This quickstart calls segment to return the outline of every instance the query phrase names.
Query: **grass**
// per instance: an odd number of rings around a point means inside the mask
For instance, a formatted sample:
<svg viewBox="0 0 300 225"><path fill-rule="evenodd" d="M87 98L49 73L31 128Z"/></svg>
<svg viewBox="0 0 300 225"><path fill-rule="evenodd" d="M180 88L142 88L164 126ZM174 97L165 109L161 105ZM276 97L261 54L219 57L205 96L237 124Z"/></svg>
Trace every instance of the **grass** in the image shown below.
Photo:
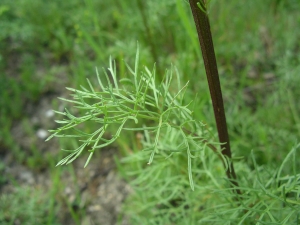
<svg viewBox="0 0 300 225"><path fill-rule="evenodd" d="M292 175L299 175L299 163L296 159L299 152L300 118L299 87L300 79L298 75L300 71L299 42L300 32L297 28L300 21L299 10L300 6L297 0L285 1L261 1L257 0L245 3L237 1L211 1L210 19L220 74L230 138L234 157L242 157L236 160L237 173L241 181L241 186L251 191L244 201L255 206L256 200L262 199L254 208L256 212L250 211L240 214L233 214L242 210L241 206L226 200L230 198L224 178L223 169L216 156L205 151L202 156L203 160L195 161L193 170L195 191L190 190L185 157L170 159L171 163L159 157L150 167L146 165L148 158L139 151L139 141L134 134L125 134L119 141L119 147L125 158L117 159L119 171L133 186L135 191L127 200L124 206L126 213L131 216L132 224L227 224L260 224L295 224L300 215L290 215L292 204L285 203L282 199L299 197L299 190L290 190L289 194L284 194L293 182ZM28 136L34 136L36 129L26 122L30 116L24 109L25 103L38 102L41 97L56 91L53 87L60 81L63 73L68 87L86 86L86 76L93 82L95 77L95 67L107 67L109 55L116 60L119 78L129 77L124 61L131 65L134 64L137 40L140 46L140 64L150 67L156 62L158 79L162 79L165 68L175 65L180 73L181 84L190 80L190 85L186 93L186 101L194 99L196 92L198 97L195 107L195 118L205 122L214 139L217 140L212 109L203 64L191 15L187 2L179 0L151 1L80 1L53 1L45 3L35 0L18 0L13 2L3 0L0 9L0 26L2 31L0 35L0 86L0 119L1 131L0 146L12 149L13 159L33 169L52 167L50 171L58 188L61 168L53 168L60 156L46 157L46 161L41 159L37 146L32 146L28 152L16 143L10 132L13 124L21 122ZM55 188L47 196L53 202L44 208L51 207L47 224L58 223L55 219L60 210L55 210L55 198L63 189ZM28 190L33 196L33 209L40 200L40 195ZM19 212L24 206L21 200L14 208ZM79 224L81 219L71 212L75 224ZM24 193L20 193L16 200L21 199ZM60 205L69 203L63 200ZM27 218L29 225L31 220Z"/></svg>
<svg viewBox="0 0 300 225"><path fill-rule="evenodd" d="M46 196L42 195L41 190L34 190L28 187L20 188L16 189L13 193L9 195L5 195L0 197L1 203L1 207L0 220L1 224L5 225L9 225L17 223L26 224L58 224L58 221L52 221L51 223L47 223L48 217L46 212L50 209Z"/></svg>

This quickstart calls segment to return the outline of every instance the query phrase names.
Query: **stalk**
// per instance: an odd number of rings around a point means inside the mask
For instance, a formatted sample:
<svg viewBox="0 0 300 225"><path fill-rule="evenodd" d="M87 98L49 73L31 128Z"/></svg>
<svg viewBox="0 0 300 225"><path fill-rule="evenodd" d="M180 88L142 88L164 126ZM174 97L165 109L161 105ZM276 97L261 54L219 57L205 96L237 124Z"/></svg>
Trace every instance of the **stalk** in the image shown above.
<svg viewBox="0 0 300 225"><path fill-rule="evenodd" d="M193 16L196 28L204 62L208 83L211 97L213 105L214 113L220 144L221 142L222 153L225 157L229 159L230 162L227 168L223 160L223 163L226 170L226 174L232 185L235 189L235 193L241 194L238 183L236 180L236 174L234 168L233 162L231 161L232 157L230 146L230 141L229 139L225 113L224 109L223 100L216 59L214 49L211 32L209 20L206 9L206 0L189 0L190 6Z"/></svg>

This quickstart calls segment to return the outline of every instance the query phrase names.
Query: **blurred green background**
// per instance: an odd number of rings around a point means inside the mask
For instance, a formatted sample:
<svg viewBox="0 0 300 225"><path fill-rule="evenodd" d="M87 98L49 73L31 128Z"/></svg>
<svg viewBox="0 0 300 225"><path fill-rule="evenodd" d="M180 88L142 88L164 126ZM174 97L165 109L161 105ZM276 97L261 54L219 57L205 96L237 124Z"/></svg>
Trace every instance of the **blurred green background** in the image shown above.
<svg viewBox="0 0 300 225"><path fill-rule="evenodd" d="M54 167L64 153L58 150L67 146L77 146L72 140L56 140L44 143L48 130L56 127L51 109L63 110L65 105L56 98L60 96L69 97L65 87L73 87L86 86L86 78L93 80L95 76L95 68L107 67L109 56L116 60L120 78L128 76L124 62L134 63L137 41L140 47L141 63L151 68L155 62L158 75L162 79L165 70L172 64L178 68L183 82L192 81L186 97L193 100L196 93L199 97L195 117L206 122L211 127L215 126L201 54L188 2L183 0L154 0L150 1L134 0L117 1L91 0L42 1L38 0L0 0L0 195L0 224L142 224L142 220L129 218L136 210L132 206L130 215L122 210L122 204L131 190L127 183L123 181L114 165L114 156L125 156L139 144L135 134L119 140L119 144L94 157L91 167L83 172L84 159L66 167ZM212 0L210 7L210 20L221 79L233 152L238 156L245 156L244 160L250 164L249 152L254 149L259 165L280 162L290 149L299 141L300 131L300 41L300 4L298 0L284 0L222 1ZM120 193L119 200L109 204L109 198L99 204L92 201L93 196L108 193L102 190L113 188Z"/></svg>

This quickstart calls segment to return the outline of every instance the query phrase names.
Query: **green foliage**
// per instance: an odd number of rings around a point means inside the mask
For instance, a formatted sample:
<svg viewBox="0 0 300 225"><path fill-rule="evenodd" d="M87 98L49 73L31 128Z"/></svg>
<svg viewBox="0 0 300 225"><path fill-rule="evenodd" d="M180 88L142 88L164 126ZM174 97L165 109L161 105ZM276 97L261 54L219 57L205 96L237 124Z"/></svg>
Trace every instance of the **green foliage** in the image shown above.
<svg viewBox="0 0 300 225"><path fill-rule="evenodd" d="M78 90L71 88L66 88L74 93L73 96L74 100L61 99L74 104L74 107L83 111L81 116L74 116L67 109L63 112L55 112L68 118L55 121L63 126L55 130L51 130L52 134L47 140L53 137L72 138L78 138L82 143L76 150L63 150L71 153L56 165L68 164L75 160L83 151L89 148L90 155L85 165L86 167L95 150L103 148L116 141L123 130L134 131L146 131L145 136L144 151L149 152L150 156L148 164L151 164L155 155L159 153L168 159L174 154L180 155L187 154L188 174L191 188L194 189L194 183L192 177L192 159L200 157L199 151L205 149L207 145L211 145L208 141L208 133L204 128L204 124L194 119L191 108L192 102L185 103L184 94L188 85L188 83L182 87L178 84L177 93L171 94L172 84L174 69L177 75L177 81L180 82L180 78L178 72L173 68L167 72L162 82L157 86L155 76L155 69L151 72L146 66L141 72L139 69L139 49L136 55L135 66L133 69L127 65L129 71L133 79L124 79L120 80L121 86L117 79L116 65L111 59L108 70L111 76L112 82L106 71L104 70L105 77L108 84L105 86L98 73L97 74L100 91L96 90L88 80L90 91L82 86L82 90ZM88 122L96 123L101 125L95 131L88 133L79 130L77 127L87 126ZM134 128L127 125L132 121L139 125ZM144 124L145 119L151 126ZM113 135L107 135L108 132ZM115 132L112 128L116 128Z"/></svg>
<svg viewBox="0 0 300 225"><path fill-rule="evenodd" d="M253 152L251 155L255 169L252 171L243 164L238 172L240 172L241 188L243 190L243 194L240 199L236 204L228 203L214 208L213 213L205 218L204 216L200 221L208 221L212 224L297 224L299 221L299 212L300 208L299 193L299 174L297 171L297 163L296 158L299 157L297 153L299 150L300 145L298 144L286 156L279 167L275 169L267 166L257 166ZM226 190L219 190L215 192L220 198L225 197L230 197ZM228 223L224 223L225 218L227 218Z"/></svg>
<svg viewBox="0 0 300 225"><path fill-rule="evenodd" d="M4 76L1 76L0 79L0 105L2 106L0 110L1 110L1 118L3 118L4 119L6 115L10 115L13 117L19 117L21 114L21 109L22 105L20 95L21 97L21 91L18 86L17 83L8 77ZM15 104L7 104L11 101L14 101Z"/></svg>
<svg viewBox="0 0 300 225"><path fill-rule="evenodd" d="M43 2L36 0L29 0L31 1L22 0L18 1L18 5L12 2L4 0L2 3L2 12L0 15L2 18L1 26L2 30L0 38L1 42L6 41L10 41L16 45L13 49L9 49L10 46L0 46L7 51L23 51L25 50L36 51L44 45L48 46L49 50L56 54L56 57L59 58L69 53L70 53L76 33L74 27L75 21L74 16L75 11L74 8L78 9L79 5L79 1L67 2L55 1L47 2ZM63 9L67 13L61 13Z"/></svg>
<svg viewBox="0 0 300 225"><path fill-rule="evenodd" d="M181 88L179 83L175 95L169 92L175 89L172 80L172 70L167 72L162 82L156 86L155 75L155 70L151 71L146 67L139 73L138 51L134 68L127 66L132 79L127 78L117 81L116 65L111 59L107 74L105 69L102 77L97 73L99 87L95 88L88 80L89 89L83 88L79 90L68 88L73 94L74 100L62 99L73 104L79 111L80 116L75 116L68 111L62 112L56 112L68 118L56 121L64 126L52 131L53 135L49 137L74 138L80 139L83 144L75 150L65 150L71 153L57 164L59 165L68 164L74 160L84 151L89 149L90 154L85 165L89 162L95 150L105 147L121 138L121 131L144 132L141 142L144 147L143 151L134 152L118 162L118 168L126 179L133 185L135 192L127 201L126 212L132 219L133 224L195 224L199 223L222 224L296 224L300 208L299 197L299 174L297 170L298 164L296 160L300 145L295 146L276 169L273 164L257 163L255 153L251 154L251 164L244 160L236 160L240 188L243 194L238 196L232 193L232 189L226 179L220 180L224 171L223 166L218 154L212 154L208 147L211 137L204 125L193 118L194 111L191 111L192 102L186 102L184 95L187 88L187 84ZM85 127L87 122L91 122L100 124L97 130L86 133L74 127ZM148 156L148 166L144 166ZM103 75L107 83L103 84ZM176 81L180 81L179 74Z"/></svg>
<svg viewBox="0 0 300 225"><path fill-rule="evenodd" d="M39 190L32 190L28 188L17 188L14 192L10 194L0 195L0 209L1 207L0 216L0 222L2 225L25 224L23 225L42 224L49 224L48 222L49 216L48 218L50 206L49 202L45 195ZM58 224L57 221L52 221L51 224L53 225Z"/></svg>
<svg viewBox="0 0 300 225"><path fill-rule="evenodd" d="M152 151L140 151L139 145L143 144L145 148L153 147L157 130L150 130L144 133L142 141L136 139L143 131L137 130L123 132L116 140L121 152L127 156L119 162L119 171L132 186L134 191L123 207L133 224L297 224L299 217L299 207L293 201L299 201L299 163L297 159L300 130L299 109L299 42L300 32L299 28L299 0L265 0L244 1L235 0L231 1L211 1L209 13L223 89L233 155L243 160L234 160L236 166L240 184L244 194L241 206L234 202L219 159L208 147L197 152L190 151L193 156L191 168L194 182L194 192L190 188L187 151L173 152L172 157L165 149L177 149L183 134L173 127L161 129L158 150L151 165L147 164ZM54 90L52 80L66 79L69 86L75 89L86 82L85 77L89 78L96 94L89 88L79 90L87 93L84 102L92 107L96 107L100 100L93 97L106 91L107 101L116 95L114 84L110 90L104 76L104 91L94 84L93 67L102 66L110 54L116 63L118 86L123 92L133 90L131 96L138 96L131 83L132 74L127 72L125 61L133 65L137 39L140 46L140 65L152 65L156 62L156 88L162 92L164 68L172 64L176 65L178 72L173 68L167 73L181 76L174 76L169 91L173 97L182 89L173 83L189 84L177 97L184 98L181 107L188 106L194 121L205 121L205 127L199 126L210 141L215 139L213 116L196 35L187 1L178 0L130 1L118 1L76 0L72 1L2 0L0 6L0 146L14 153L14 160L32 168L39 166L44 159L53 163L50 156L40 157L39 148L33 146L29 153L16 144L16 140L11 135L11 125L28 116L24 106L38 101L45 92ZM123 128L142 128L144 124L155 128L159 119L149 121L134 114L139 124L129 118ZM99 130L99 123L92 121L80 125L79 129L87 135ZM99 142L114 139L120 124L111 125ZM54 220L60 212L56 212L55 191L50 197L51 215L44 215ZM53 178L59 188L64 181L59 177L60 168L55 168ZM89 116L81 109L69 110L77 117ZM14 210L26 209L27 198L15 205ZM76 146L72 137L64 140L66 149ZM81 103L81 92L73 92L76 101ZM160 115L159 108L151 106L146 108ZM147 71L142 67L139 76L149 77ZM83 152L88 152L96 142L92 142ZM79 135L67 129L65 135ZM18 192L9 200L19 199ZM1 178L0 183L6 183L8 178ZM147 95L154 96L148 87ZM107 71L110 81L112 81L111 72ZM124 116L131 112L122 110ZM34 135L34 127L28 135ZM124 103L127 108L132 103ZM119 100L127 101L119 97L114 97ZM195 100L196 92L199 97Z"/></svg>
<svg viewBox="0 0 300 225"><path fill-rule="evenodd" d="M223 168L217 162L217 158L210 154L203 152L204 160L195 169L195 191L188 190L188 184L181 166L182 162L173 159L171 164L165 160L161 160L158 164L147 167L139 168L134 162L143 160L140 154L131 155L121 161L124 163L132 162L124 168L119 164L121 170L131 170L124 173L128 180L134 178L133 183L135 192L127 201L125 210L133 220L133 224L227 224L296 224L299 220L300 205L299 186L299 173L297 173L297 159L300 145L296 145L288 154L279 167L275 169L267 166L257 166L253 152L252 159L255 166L254 170L251 169L242 161L235 164L237 169L240 185L243 195L238 197L233 194L224 181L220 180L220 172ZM236 197L240 200L235 201Z"/></svg>

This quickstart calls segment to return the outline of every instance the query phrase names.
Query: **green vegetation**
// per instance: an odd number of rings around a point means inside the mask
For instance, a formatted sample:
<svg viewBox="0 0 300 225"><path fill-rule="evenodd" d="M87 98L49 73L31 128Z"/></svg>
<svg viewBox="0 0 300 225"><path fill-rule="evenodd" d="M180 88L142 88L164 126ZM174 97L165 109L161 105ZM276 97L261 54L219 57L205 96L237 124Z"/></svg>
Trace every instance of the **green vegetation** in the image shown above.
<svg viewBox="0 0 300 225"><path fill-rule="evenodd" d="M62 205L67 208L74 224L81 224L84 209L75 212L67 199L58 197L63 190L61 175L65 170L72 171L72 167L54 167L58 160L69 155L65 152L56 155L39 151L38 142L33 136L38 128L30 124L31 111L25 110L28 105L38 104L41 98L53 94L64 94L61 89L65 86L71 87L76 101L67 106L69 111L57 119L66 124L76 124L87 118L86 126L79 126L81 133L65 133L74 136L74 140L61 139L61 149L76 149L89 160L90 149L98 151L97 145L106 144L118 137L115 143L123 157L116 159L119 174L131 184L134 191L124 203L123 212L131 218L131 224L299 224L299 190L300 174L299 170L300 102L299 76L300 70L299 44L300 32L298 28L300 3L296 0L282 1L211 1L209 14L219 69L231 144L236 171L243 194L240 201L236 201L227 180L219 157L200 140L186 133L182 126L187 126L191 132L196 132L211 144L218 145L211 103L195 29L188 3L182 0L146 1L56 1L43 2L36 0L2 0L0 6L0 150L9 148L14 162L37 171L49 169L54 187L44 196L29 189L1 196L1 203L14 209L0 213L0 222L11 224L13 219L18 217L22 224L33 224L35 220L42 224L62 224L57 220ZM17 122L31 140L27 151L11 134L11 130ZM96 115L98 110L103 110L103 99L99 99L101 94L113 112L102 117ZM76 141L78 136L85 137L87 149ZM99 79L105 82L105 71L109 82L98 83L95 67L99 70ZM0 178L0 186L10 181L10 177ZM96 139L90 134L97 131L104 134ZM136 114L147 103L150 103L143 113ZM139 44L139 61L136 60L137 40ZM118 115L126 116L127 122L119 119ZM161 118L166 127L157 126ZM38 214L24 214L25 210L33 211ZM147 165L150 156L154 157L151 165ZM5 171L5 165L0 164L0 172ZM118 128L128 129L119 135ZM54 100L53 107L57 110L58 101ZM142 132L143 126L154 128ZM102 67L108 67L111 62L110 69L102 71ZM142 146L150 151L141 151ZM80 107L74 110L75 103ZM29 196L30 202L23 199ZM62 165L68 161L59 161ZM173 78L168 77L172 72Z"/></svg>
<svg viewBox="0 0 300 225"><path fill-rule="evenodd" d="M0 197L0 207L1 205L0 220L1 224L6 225L11 225L16 223L29 225L32 224L58 224L57 221L51 221L51 223L47 223L50 217L47 216L47 211L50 209L51 205L49 205L47 197L42 195L41 191L32 190L28 187L23 188L19 188L11 195L5 195Z"/></svg>

